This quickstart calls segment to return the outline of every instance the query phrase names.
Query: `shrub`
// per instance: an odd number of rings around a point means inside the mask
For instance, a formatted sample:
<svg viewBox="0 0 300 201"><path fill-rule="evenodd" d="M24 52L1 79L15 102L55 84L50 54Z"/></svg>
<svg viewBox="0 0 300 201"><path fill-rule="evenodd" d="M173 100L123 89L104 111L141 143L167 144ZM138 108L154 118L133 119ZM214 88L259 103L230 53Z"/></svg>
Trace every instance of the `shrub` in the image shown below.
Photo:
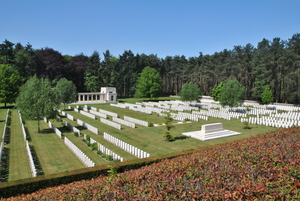
<svg viewBox="0 0 300 201"><path fill-rule="evenodd" d="M91 144L91 147L92 151L98 150L98 145L95 141L95 143Z"/></svg>
<svg viewBox="0 0 300 201"><path fill-rule="evenodd" d="M244 121L246 122L243 122L243 126L244 124L243 129L251 129L251 127L250 127L248 122Z"/></svg>
<svg viewBox="0 0 300 201"><path fill-rule="evenodd" d="M90 142L90 136L88 135L86 135L86 141L89 142Z"/></svg>

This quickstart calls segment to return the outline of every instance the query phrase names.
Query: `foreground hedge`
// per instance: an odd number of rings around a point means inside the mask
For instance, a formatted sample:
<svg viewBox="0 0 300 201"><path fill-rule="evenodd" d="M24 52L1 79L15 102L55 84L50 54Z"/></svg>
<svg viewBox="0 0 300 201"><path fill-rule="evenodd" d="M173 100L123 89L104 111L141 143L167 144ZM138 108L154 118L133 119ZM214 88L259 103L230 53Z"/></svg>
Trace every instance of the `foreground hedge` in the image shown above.
<svg viewBox="0 0 300 201"><path fill-rule="evenodd" d="M119 173L122 172L134 169L160 161L167 158L173 158L181 155L185 155L194 151L195 150L188 150L169 154L160 156L156 156L142 159L135 160L116 163L80 169L53 174L46 175L42 175L32 178L28 178L20 180L12 181L8 182L0 183L0 196L2 198L15 196L21 194L26 194L31 193L43 188L58 186L63 184L67 184L72 182L77 181L89 179L96 178L101 175L107 175L110 168L107 166L113 166Z"/></svg>
<svg viewBox="0 0 300 201"><path fill-rule="evenodd" d="M148 165L136 170L132 170L111 176L100 176L94 179L76 182L66 185L44 189L30 195L24 195L8 199L9 200L300 200L300 127L296 128L284 129L245 139L229 143L213 146L196 152L191 154L170 159L166 159L159 162Z"/></svg>

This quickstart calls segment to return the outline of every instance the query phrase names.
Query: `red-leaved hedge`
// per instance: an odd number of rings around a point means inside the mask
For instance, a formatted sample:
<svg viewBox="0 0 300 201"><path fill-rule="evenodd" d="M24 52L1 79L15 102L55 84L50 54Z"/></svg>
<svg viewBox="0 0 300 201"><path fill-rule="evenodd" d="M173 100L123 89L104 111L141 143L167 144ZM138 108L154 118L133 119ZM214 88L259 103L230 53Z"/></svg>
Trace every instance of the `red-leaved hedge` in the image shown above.
<svg viewBox="0 0 300 201"><path fill-rule="evenodd" d="M28 195L23 195L12 198L8 198L8 200L119 200L300 200L300 127L295 128L283 129L272 132L266 133L262 135L211 147L188 155L165 160L139 169L126 172L113 176L101 176L95 179L77 182L66 185L44 189Z"/></svg>

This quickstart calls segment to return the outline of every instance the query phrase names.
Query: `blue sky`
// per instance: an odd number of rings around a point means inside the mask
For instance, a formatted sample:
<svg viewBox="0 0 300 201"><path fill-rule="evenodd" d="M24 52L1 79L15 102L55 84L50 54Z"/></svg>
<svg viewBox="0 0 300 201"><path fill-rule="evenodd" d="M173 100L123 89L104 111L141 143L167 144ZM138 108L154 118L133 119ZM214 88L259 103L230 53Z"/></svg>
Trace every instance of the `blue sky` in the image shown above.
<svg viewBox="0 0 300 201"><path fill-rule="evenodd" d="M294 0L204 0L80 0L0 0L1 4L0 21L0 43L6 39L15 43L19 42L25 46L28 42L36 49L50 47L64 54L75 55L80 53L89 56L96 50L101 54L109 49L112 55L117 56L126 50L130 50L135 54L156 54L160 59L168 56L183 55L187 57L198 56L200 51L204 54L211 54L227 49L231 49L235 46L250 43L254 46L264 38L271 40L276 37L286 40L296 33L300 33L300 0Z"/></svg>

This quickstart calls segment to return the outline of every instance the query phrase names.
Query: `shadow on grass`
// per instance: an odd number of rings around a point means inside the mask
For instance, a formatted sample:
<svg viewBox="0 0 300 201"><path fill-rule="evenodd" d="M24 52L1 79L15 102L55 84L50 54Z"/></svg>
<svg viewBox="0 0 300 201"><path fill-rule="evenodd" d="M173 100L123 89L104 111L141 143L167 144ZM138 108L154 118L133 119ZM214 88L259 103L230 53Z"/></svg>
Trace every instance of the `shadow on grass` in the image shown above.
<svg viewBox="0 0 300 201"><path fill-rule="evenodd" d="M179 140L183 140L188 138L188 136L180 136L178 137L174 137L174 141Z"/></svg>
<svg viewBox="0 0 300 201"><path fill-rule="evenodd" d="M48 129L44 129L40 131L40 134L49 134L53 133L53 130L50 128L46 128Z"/></svg>
<svg viewBox="0 0 300 201"><path fill-rule="evenodd" d="M14 109L16 107L12 106L5 106L7 107L2 106L1 108L0 106L0 109Z"/></svg>
<svg viewBox="0 0 300 201"><path fill-rule="evenodd" d="M82 130L86 130L86 128L82 126L76 126L77 129L81 131Z"/></svg>

